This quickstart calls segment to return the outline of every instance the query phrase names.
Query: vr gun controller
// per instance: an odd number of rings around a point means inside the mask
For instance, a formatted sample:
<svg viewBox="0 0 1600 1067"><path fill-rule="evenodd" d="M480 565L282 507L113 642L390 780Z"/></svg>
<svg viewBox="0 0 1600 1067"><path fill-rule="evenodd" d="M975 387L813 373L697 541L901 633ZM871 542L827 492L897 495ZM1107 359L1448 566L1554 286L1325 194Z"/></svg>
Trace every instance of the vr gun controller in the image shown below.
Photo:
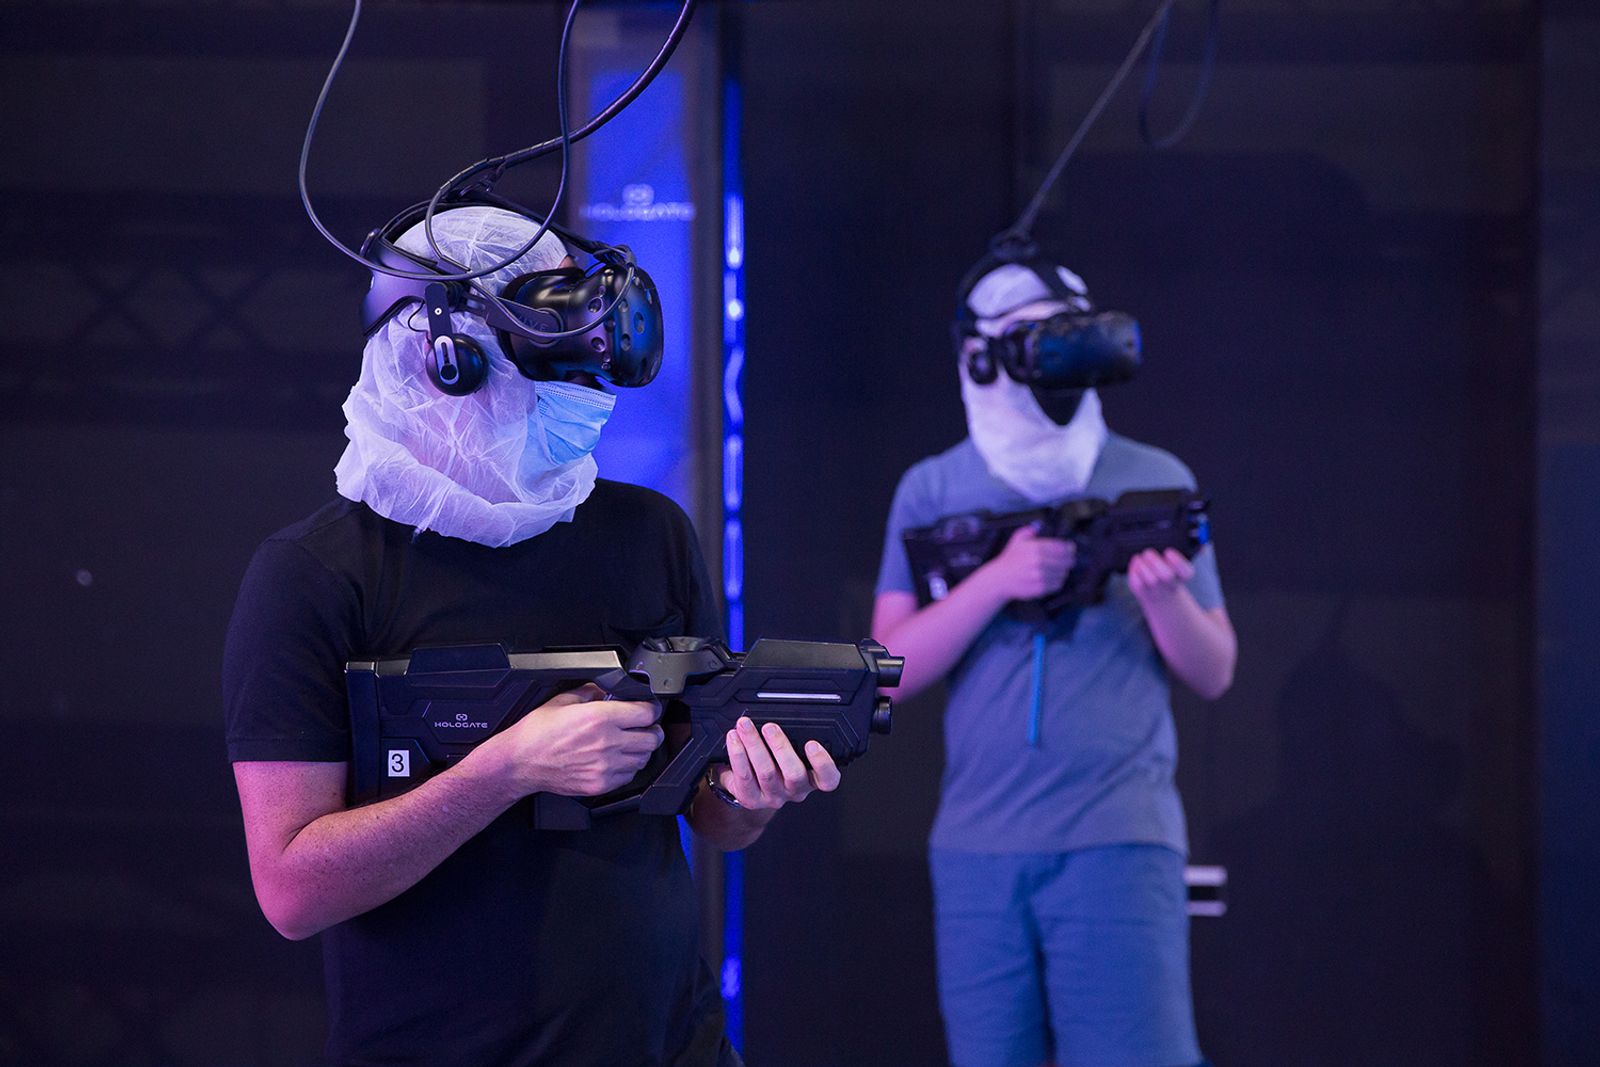
<svg viewBox="0 0 1600 1067"><path fill-rule="evenodd" d="M898 685L904 661L870 639L852 644L762 639L742 655L713 639L679 637L649 639L630 653L609 645L509 654L498 644L416 649L409 657L352 661L346 667L353 747L348 798L353 804L399 795L445 768L558 693L592 681L617 700L660 700L663 724L688 723L690 740L673 755L663 745L630 784L598 798L534 794L533 821L537 829L588 829L594 818L630 811L662 816L684 813L710 763L726 758L725 735L741 716L779 724L798 749L811 739L820 742L841 766L866 753L870 733L890 733L891 701L876 690Z"/></svg>
<svg viewBox="0 0 1600 1067"><path fill-rule="evenodd" d="M1012 534L1023 526L1038 524L1040 536L1071 540L1076 546L1076 560L1060 591L1039 600L1015 603L1008 609L1016 618L1036 623L1103 600L1107 581L1112 573L1125 573L1133 557L1143 550L1175 548L1191 560L1209 540L1208 500L1193 491L1173 489L1125 492L1113 502L1095 498L1072 499L1056 507L1005 513L978 512L948 517L932 525L907 530L903 535L921 606L943 599L950 590L1002 551Z"/></svg>

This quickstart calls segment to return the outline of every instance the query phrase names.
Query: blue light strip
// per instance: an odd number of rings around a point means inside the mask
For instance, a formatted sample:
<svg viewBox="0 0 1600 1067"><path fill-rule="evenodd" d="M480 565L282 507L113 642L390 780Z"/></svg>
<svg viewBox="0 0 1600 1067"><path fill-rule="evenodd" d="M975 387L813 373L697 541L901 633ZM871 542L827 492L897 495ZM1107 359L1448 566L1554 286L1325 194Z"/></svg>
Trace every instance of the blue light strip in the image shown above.
<svg viewBox="0 0 1600 1067"><path fill-rule="evenodd" d="M744 649L743 489L744 411L740 392L745 353L744 265L745 261L744 218L740 164L741 97L736 63L731 56L725 58L723 81L723 194L724 198L723 339L723 581L730 646ZM743 855L734 851L724 856L723 958L720 987L725 1004L727 1035L736 1048L743 1050L742 950L743 946Z"/></svg>

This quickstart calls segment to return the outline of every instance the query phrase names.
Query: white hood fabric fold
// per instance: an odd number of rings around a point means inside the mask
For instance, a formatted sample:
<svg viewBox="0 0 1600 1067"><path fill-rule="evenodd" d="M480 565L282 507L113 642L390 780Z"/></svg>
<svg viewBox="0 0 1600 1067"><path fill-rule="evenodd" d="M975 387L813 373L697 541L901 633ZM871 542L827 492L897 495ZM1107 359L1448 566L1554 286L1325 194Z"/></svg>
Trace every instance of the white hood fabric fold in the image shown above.
<svg viewBox="0 0 1600 1067"><path fill-rule="evenodd" d="M568 520L593 489L597 471L590 455L560 465L552 460L537 405L538 383L525 378L502 353L493 333L482 321L461 312L452 313L452 329L478 341L489 361L485 385L464 398L442 394L427 378L426 312L417 304L400 312L367 341L359 378L344 405L348 445L335 469L338 493L394 521L492 547L515 544ZM444 212L434 219L434 233L442 252L474 270L505 259L535 234L535 223L497 208L474 206ZM482 287L495 293L515 275L558 266L567 253L559 238L549 233L514 264L478 280ZM396 242L402 249L434 257L420 223Z"/></svg>
<svg viewBox="0 0 1600 1067"><path fill-rule="evenodd" d="M1053 503L1084 492L1108 435L1099 397L1094 389L1086 390L1072 419L1063 427L1046 415L1029 389L1002 373L989 385L975 385L962 369L961 382L970 436L992 475L1037 505Z"/></svg>

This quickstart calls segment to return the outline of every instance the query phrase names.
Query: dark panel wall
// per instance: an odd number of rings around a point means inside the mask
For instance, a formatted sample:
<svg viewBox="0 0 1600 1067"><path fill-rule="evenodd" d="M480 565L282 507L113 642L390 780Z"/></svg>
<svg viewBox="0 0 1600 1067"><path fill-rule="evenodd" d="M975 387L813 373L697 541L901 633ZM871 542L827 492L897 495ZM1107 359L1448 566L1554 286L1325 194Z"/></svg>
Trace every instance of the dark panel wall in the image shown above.
<svg viewBox="0 0 1600 1067"><path fill-rule="evenodd" d="M1533 1060L1532 573L1536 27L1531 7L1441 19L1282 4L1226 12L1222 62L1199 126L1177 152L1157 156L1137 143L1132 92L1119 97L1065 176L1040 229L1106 304L1137 312L1146 330L1147 370L1138 383L1104 395L1111 427L1178 452L1213 495L1222 574L1243 647L1237 685L1217 706L1178 702L1194 859L1230 867L1231 913L1195 925L1195 978L1203 1044L1223 1064L1502 1063ZM1147 16L1147 6L920 4L915 21L861 5L803 3L746 11L749 274L749 633L865 634L884 514L898 473L964 433L945 327L956 280L1033 187ZM844 792L784 819L749 856L749 1053L765 1064L940 1063L923 852L942 757L936 697L900 709L895 733L847 773ZM1154 118L1159 128L1176 117L1195 78L1199 24L1181 21Z"/></svg>
<svg viewBox="0 0 1600 1067"><path fill-rule="evenodd" d="M1540 333L1538 475L1541 893L1541 996L1544 1062L1551 1067L1572 1067L1593 1062L1600 1051L1600 926L1593 919L1600 902L1600 788L1600 716L1595 715L1600 682L1594 606L1600 599L1600 572L1592 565L1600 533L1600 222L1600 150L1592 133L1600 95L1594 67L1600 52L1600 18L1582 3L1547 4L1543 37Z"/></svg>
<svg viewBox="0 0 1600 1067"><path fill-rule="evenodd" d="M1367 21L1362 35L1342 16L1287 22L1229 14L1226 62L1196 133L1165 158L1137 150L1132 94L1108 114L1100 151L1073 178L1051 221L1105 300L1140 309L1151 353L1151 374L1107 401L1113 425L1185 455L1216 498L1220 561L1244 651L1238 684L1214 709L1183 701L1184 771L1196 858L1230 868L1233 909L1222 922L1197 924L1194 961L1200 1026L1207 1050L1222 1063L1513 1062L1531 1057L1530 761L1533 359L1535 52L1531 12L1458 23L1446 36L1401 16ZM1030 153L1037 167L1067 132L1102 73L1085 69L1059 14L1039 7L1034 70L1054 91ZM1157 115L1176 116L1196 69L1193 45L1176 56Z"/></svg>
<svg viewBox="0 0 1600 1067"><path fill-rule="evenodd" d="M360 340L356 309L367 276L321 242L304 218L293 185L303 124L350 13L345 5L195 3L12 5L5 14L0 223L8 251L0 276L19 295L0 372L0 600L7 612L0 649L0 727L18 743L1 779L0 1064L108 1066L315 1063L324 1033L318 945L282 941L261 918L249 885L237 802L222 746L219 675L222 635L246 561L259 540L328 500L343 439L339 405L357 373ZM553 125L553 60L559 14L550 5L370 4L352 58L330 104L311 167L319 208L347 241L433 188L472 157L542 137ZM517 186L547 197L554 174L541 164Z"/></svg>
<svg viewBox="0 0 1600 1067"><path fill-rule="evenodd" d="M743 10L747 270L746 635L865 636L878 542L897 473L920 455L960 439L963 420L946 351L949 292L966 262L1001 223L1011 198L1010 31L1002 6L928 2L910 19L898 5L836 3L751 5ZM939 742L932 701L898 710L893 735L849 771L848 799L814 801L776 821L747 859L745 980L747 1050L753 1064L929 1064L941 1050L921 841L937 788Z"/></svg>

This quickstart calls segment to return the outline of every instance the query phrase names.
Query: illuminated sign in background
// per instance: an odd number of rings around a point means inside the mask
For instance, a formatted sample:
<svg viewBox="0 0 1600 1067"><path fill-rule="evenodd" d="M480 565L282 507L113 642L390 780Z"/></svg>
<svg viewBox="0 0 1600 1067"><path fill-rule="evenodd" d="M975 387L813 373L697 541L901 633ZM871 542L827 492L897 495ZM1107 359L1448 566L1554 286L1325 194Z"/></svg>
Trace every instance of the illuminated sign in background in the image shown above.
<svg viewBox="0 0 1600 1067"><path fill-rule="evenodd" d="M605 242L628 245L654 281L661 300L665 328L663 365L656 380L644 388L615 390L618 400L595 453L601 476L651 487L671 497L693 515L696 503L692 373L692 264L695 205L691 199L684 124L683 78L667 68L640 99L574 151L583 153L574 221L579 232ZM587 81L588 106L613 99L633 81L638 68L619 59L615 65L598 63Z"/></svg>
<svg viewBox="0 0 1600 1067"><path fill-rule="evenodd" d="M738 159L738 86L731 76L723 79L722 197L716 205L722 226L720 316L706 321L721 323L721 360L704 370L721 376L720 514L703 514L697 492L697 468L707 457L696 455L693 314L696 205L690 159L697 133L688 111L691 89L669 66L637 101L576 151L582 153L574 195L573 222L580 231L601 241L628 245L656 283L664 314L665 350L661 375L647 388L617 391L618 403L595 452L601 476L648 486L674 498L709 533L721 525L722 585L731 647L744 648L742 500L743 411L739 390L744 359L743 224ZM742 1048L742 855L733 852L720 859L723 914L719 984L725 1002L727 1033ZM594 63L580 83L574 113L591 114L630 84L640 68L641 57L601 48L589 53ZM684 828L686 855L695 855Z"/></svg>

